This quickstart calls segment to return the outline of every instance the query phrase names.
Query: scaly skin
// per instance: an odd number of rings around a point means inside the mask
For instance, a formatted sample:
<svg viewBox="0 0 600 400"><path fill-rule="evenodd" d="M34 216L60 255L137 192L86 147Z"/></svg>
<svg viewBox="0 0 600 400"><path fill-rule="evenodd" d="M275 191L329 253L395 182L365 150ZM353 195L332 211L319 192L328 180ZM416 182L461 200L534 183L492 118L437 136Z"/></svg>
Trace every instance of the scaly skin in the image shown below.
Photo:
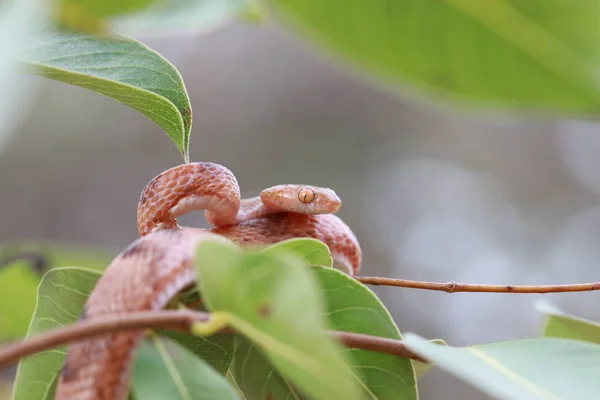
<svg viewBox="0 0 600 400"><path fill-rule="evenodd" d="M195 283L194 253L200 241L209 237L222 240L230 240L241 245L267 245L291 238L310 237L323 241L330 249L336 267L352 275L359 271L361 260L361 250L353 233L339 218L331 214L339 209L341 203L335 193L329 189L303 185L282 185L267 189L254 199L241 200L237 180L227 168L212 163L192 163L178 166L164 172L152 180L143 191L138 207L138 227L141 238L137 240L113 260L87 300L81 319L139 311L160 310L181 290ZM58 382L55 400L125 400L128 394L132 359L138 344L144 338L144 331L139 330L112 334L71 344ZM178 227L176 217L197 209L206 209L206 219L216 227L209 230Z"/></svg>

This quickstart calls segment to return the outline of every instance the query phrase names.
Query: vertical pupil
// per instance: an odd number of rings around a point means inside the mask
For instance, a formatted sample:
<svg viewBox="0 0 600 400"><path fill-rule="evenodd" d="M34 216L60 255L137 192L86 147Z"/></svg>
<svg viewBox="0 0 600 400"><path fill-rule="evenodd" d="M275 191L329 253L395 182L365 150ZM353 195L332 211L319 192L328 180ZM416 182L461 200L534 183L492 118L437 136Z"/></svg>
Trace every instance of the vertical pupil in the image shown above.
<svg viewBox="0 0 600 400"><path fill-rule="evenodd" d="M308 190L304 189L299 192L299 198L302 203L306 204L311 202L310 193Z"/></svg>

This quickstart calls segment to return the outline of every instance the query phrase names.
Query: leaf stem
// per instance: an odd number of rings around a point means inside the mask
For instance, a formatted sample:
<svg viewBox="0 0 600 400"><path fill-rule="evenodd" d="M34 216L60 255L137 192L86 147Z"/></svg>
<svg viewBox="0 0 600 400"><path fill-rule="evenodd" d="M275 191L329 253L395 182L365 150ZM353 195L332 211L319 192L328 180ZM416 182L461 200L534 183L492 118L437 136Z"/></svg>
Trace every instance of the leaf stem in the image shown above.
<svg viewBox="0 0 600 400"><path fill-rule="evenodd" d="M199 336L209 336L221 331L230 324L231 318L229 314L221 312L217 312L212 314L208 320L200 322L194 322L191 326L190 330L192 334Z"/></svg>
<svg viewBox="0 0 600 400"><path fill-rule="evenodd" d="M17 362L22 358L72 342L119 331L128 331L142 329L161 329L176 330L191 333L194 324L210 322L212 317L210 313L187 310L167 310L165 311L146 311L94 318L90 318L72 325L51 330L19 342L9 344L0 349L0 369L7 367ZM340 331L330 331L332 336L348 347L373 351L405 357L424 362L424 359L408 349L401 340L391 339ZM219 333L235 333L230 327L224 327Z"/></svg>
<svg viewBox="0 0 600 400"><path fill-rule="evenodd" d="M579 284L549 285L502 285L472 284L449 282L444 283L398 279L379 277L356 277L355 279L364 284L375 285L400 287L425 290L442 291L449 293L466 292L507 293L518 293L522 294L535 293L555 293L574 292L593 291L600 290L600 282L585 283Z"/></svg>

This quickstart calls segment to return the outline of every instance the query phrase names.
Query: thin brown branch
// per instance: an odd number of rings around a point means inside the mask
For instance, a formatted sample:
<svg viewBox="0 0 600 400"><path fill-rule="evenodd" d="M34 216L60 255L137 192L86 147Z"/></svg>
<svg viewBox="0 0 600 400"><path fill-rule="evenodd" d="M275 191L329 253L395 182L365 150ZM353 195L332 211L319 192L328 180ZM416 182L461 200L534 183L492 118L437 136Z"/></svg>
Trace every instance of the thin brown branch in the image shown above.
<svg viewBox="0 0 600 400"><path fill-rule="evenodd" d="M179 310L175 311L151 311L131 313L84 320L76 324L45 332L39 335L20 342L9 344L0 349L0 369L7 367L17 362L22 358L69 343L120 331L126 331L142 329L163 329L190 332L193 324L197 322L207 322L210 318L210 313L186 310ZM330 331L332 336L348 347L380 352L423 361L423 359L406 348L403 341L340 331ZM227 333L233 333L232 329L226 328L220 332Z"/></svg>
<svg viewBox="0 0 600 400"><path fill-rule="evenodd" d="M347 347L373 351L383 353L395 355L401 357L409 358L418 361L425 362L427 361L406 347L403 341L392 339L348 332L331 330L329 333Z"/></svg>
<svg viewBox="0 0 600 400"><path fill-rule="evenodd" d="M361 283L372 285L391 286L426 290L443 291L448 293L465 292L509 293L518 293L522 294L533 293L552 293L579 292L600 290L600 282L577 284L553 285L499 285L477 284L470 284L451 282L443 283L398 279L379 277L355 277Z"/></svg>
<svg viewBox="0 0 600 400"><path fill-rule="evenodd" d="M161 328L189 332L193 322L206 322L211 316L207 313L179 310L177 311L141 312L86 320L73 325L49 331L21 342L6 345L0 351L0 370L16 362L21 358L74 341L81 340L113 332L140 329Z"/></svg>

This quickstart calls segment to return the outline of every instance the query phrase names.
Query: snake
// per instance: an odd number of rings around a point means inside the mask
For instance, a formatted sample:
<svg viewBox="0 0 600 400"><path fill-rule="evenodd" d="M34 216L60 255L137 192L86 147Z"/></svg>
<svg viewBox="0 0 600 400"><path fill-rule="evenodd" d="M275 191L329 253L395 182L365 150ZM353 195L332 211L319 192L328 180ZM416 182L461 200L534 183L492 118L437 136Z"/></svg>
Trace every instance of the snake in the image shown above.
<svg viewBox="0 0 600 400"><path fill-rule="evenodd" d="M224 166L209 162L192 162L170 168L153 178L143 190L137 206L137 224L139 237L123 250L108 266L87 299L79 321L134 312L164 309L177 294L195 285L196 275L194 266L195 252L200 242L209 238L243 246L264 246L295 238L313 238L324 242L330 250L334 267L352 276L356 275L360 269L362 254L357 238L349 227L335 214L341 208L341 201L332 189L309 185L286 184L274 186L264 190L256 197L241 199L239 183L233 173ZM55 395L55 400L125 400L129 394L133 360L136 350L147 332L142 330L116 332L68 344L65 360L58 377ZM205 210L205 218L212 227L207 229L178 226L177 217L198 210Z"/></svg>

